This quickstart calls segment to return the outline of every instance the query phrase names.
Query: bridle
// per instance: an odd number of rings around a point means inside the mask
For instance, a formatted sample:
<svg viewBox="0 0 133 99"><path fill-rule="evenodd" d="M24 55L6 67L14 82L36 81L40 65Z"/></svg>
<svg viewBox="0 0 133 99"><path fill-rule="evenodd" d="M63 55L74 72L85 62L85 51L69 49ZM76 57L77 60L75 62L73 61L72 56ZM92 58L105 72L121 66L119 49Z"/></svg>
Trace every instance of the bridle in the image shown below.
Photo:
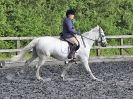
<svg viewBox="0 0 133 99"><path fill-rule="evenodd" d="M82 39L83 45L84 43L84 47L86 47L83 37L84 38L94 41L97 41L97 43L102 43L103 39L102 37L103 37L101 33L100 26L99 29L99 35L98 40L95 40L82 35L80 35ZM100 38L100 42L99 40Z"/></svg>

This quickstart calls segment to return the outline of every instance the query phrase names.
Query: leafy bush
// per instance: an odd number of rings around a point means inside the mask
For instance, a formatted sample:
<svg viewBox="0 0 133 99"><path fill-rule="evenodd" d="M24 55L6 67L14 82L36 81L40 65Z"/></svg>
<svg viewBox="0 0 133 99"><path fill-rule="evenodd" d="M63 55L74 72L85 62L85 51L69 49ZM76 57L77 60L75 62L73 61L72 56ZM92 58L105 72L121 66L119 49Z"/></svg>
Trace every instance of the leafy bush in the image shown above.
<svg viewBox="0 0 133 99"><path fill-rule="evenodd" d="M128 34L132 35L133 27L133 22L132 18L133 14L133 1L131 0L80 0L1 0L0 3L0 36L35 36L54 35L58 35L59 33L62 29L62 21L65 16L65 14L66 10L71 8L76 9L77 13L77 17L78 17L75 22L77 29L78 30L82 32L88 31L93 27L98 24L103 27L107 34L110 35L124 34Z"/></svg>

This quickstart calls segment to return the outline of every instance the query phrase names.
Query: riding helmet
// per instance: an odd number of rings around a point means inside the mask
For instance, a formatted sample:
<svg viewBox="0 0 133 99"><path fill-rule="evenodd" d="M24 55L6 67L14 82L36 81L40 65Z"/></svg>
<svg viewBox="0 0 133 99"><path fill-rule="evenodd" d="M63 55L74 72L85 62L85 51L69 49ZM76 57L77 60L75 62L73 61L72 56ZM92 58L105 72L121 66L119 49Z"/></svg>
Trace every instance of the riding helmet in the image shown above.
<svg viewBox="0 0 133 99"><path fill-rule="evenodd" d="M68 18L68 15L71 15L69 14L74 15L75 15L75 10L71 9L66 11L66 15Z"/></svg>

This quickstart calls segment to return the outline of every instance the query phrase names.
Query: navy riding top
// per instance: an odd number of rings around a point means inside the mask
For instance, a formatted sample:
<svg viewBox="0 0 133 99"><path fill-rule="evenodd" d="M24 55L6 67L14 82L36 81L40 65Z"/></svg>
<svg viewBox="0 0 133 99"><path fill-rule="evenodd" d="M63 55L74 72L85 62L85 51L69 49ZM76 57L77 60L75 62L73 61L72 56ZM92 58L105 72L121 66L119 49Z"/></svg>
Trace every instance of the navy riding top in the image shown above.
<svg viewBox="0 0 133 99"><path fill-rule="evenodd" d="M80 33L76 31L75 32L75 28L73 22L70 18L65 18L63 22L63 30L61 35L61 39L62 37L64 39L73 37L75 33L76 34L79 35Z"/></svg>

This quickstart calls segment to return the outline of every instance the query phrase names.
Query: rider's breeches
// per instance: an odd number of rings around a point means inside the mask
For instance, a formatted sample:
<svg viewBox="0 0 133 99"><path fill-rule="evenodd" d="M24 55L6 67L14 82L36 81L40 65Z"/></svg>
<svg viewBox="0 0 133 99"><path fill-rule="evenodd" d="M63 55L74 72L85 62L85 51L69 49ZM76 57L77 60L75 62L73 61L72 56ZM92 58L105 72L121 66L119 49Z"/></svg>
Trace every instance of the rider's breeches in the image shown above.
<svg viewBox="0 0 133 99"><path fill-rule="evenodd" d="M75 44L78 46L79 45L78 40L74 37L73 37L66 39L66 40L74 45Z"/></svg>

